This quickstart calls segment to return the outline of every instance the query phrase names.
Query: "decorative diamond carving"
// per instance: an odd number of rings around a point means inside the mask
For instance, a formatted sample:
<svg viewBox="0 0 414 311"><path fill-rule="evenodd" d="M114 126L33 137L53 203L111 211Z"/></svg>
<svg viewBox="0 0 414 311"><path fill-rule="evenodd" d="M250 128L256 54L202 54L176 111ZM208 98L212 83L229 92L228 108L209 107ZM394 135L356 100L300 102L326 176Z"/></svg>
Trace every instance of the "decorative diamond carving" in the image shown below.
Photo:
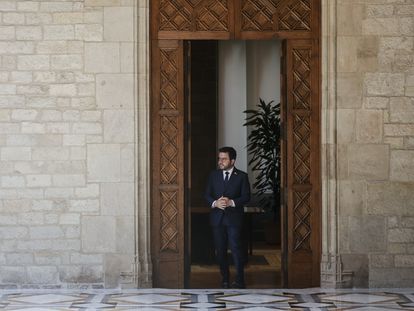
<svg viewBox="0 0 414 311"><path fill-rule="evenodd" d="M310 184L310 174L311 170L310 165L310 138L311 134L310 123L310 117L306 115L304 116L294 115L293 126L293 149L294 182L297 184Z"/></svg>
<svg viewBox="0 0 414 311"><path fill-rule="evenodd" d="M210 3L206 2L206 4L199 9L198 13L198 18L196 18L196 31L228 31L228 7L227 0L219 0L217 1L210 1Z"/></svg>
<svg viewBox="0 0 414 311"><path fill-rule="evenodd" d="M228 31L228 0L161 0L159 10L159 31Z"/></svg>
<svg viewBox="0 0 414 311"><path fill-rule="evenodd" d="M160 80L161 87L160 96L161 94L160 103L161 109L177 109L178 94L178 90L177 81L178 77L177 58L177 50L173 49L160 49L160 55L161 59L160 72L161 77Z"/></svg>
<svg viewBox="0 0 414 311"><path fill-rule="evenodd" d="M281 0L242 0L241 15L241 31L270 31L274 30L274 25L273 16L275 13L277 7Z"/></svg>
<svg viewBox="0 0 414 311"><path fill-rule="evenodd" d="M160 194L161 201L160 218L160 251L163 252L167 251L178 252L178 220L177 197L177 191L169 192L165 192L161 191Z"/></svg>
<svg viewBox="0 0 414 311"><path fill-rule="evenodd" d="M283 7L279 13L279 18L278 16L279 24L279 30L291 31L296 30L302 30L311 31L311 0L290 0L288 4Z"/></svg>
<svg viewBox="0 0 414 311"><path fill-rule="evenodd" d="M310 244L311 230L310 219L311 221L311 215L310 196L311 192L294 192L294 208L293 212L294 216L294 226L293 230L294 232L293 236L294 242L294 251L303 250L307 251L311 250Z"/></svg>
<svg viewBox="0 0 414 311"><path fill-rule="evenodd" d="M193 8L191 4L195 1L193 1L167 0L160 0L159 17L159 30L166 31L191 31L191 17Z"/></svg>
<svg viewBox="0 0 414 311"><path fill-rule="evenodd" d="M177 135L178 131L177 118L170 116L162 116L160 124L161 124L160 135L161 140L160 151L161 155L160 159L161 165L160 173L161 181L160 179L161 184L177 184L178 164L178 139Z"/></svg>
<svg viewBox="0 0 414 311"><path fill-rule="evenodd" d="M293 53L293 109L305 109L310 110L311 106L311 72L310 67L311 53L311 49L294 49L292 53Z"/></svg>

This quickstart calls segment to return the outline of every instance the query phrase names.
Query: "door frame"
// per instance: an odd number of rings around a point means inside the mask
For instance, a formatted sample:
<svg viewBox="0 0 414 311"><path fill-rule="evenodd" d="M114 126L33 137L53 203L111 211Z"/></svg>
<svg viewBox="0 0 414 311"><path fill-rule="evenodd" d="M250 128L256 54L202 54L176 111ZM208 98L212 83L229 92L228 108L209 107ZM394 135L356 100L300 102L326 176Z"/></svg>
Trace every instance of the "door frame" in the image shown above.
<svg viewBox="0 0 414 311"><path fill-rule="evenodd" d="M285 39L289 42L293 42L298 39L301 38L308 40L307 44L315 45L317 58L317 63L320 64L320 57L319 53L321 40L320 25L319 20L321 7L319 0L310 0L314 5L311 14L315 14L318 16L317 21L313 20L314 26L314 30L311 36L304 36L300 33L292 32L282 32L276 33L264 32L261 39L267 39L276 37ZM216 37L211 38L207 32L204 32L200 34L193 32L158 32L157 38L153 39L153 43L152 46L154 47L155 42L163 44L174 43L182 46L183 39L192 39L196 38L228 40L229 39L234 38L234 33L239 34L241 32L232 30L233 32L231 30L228 36L221 33ZM157 247L159 246L154 238L160 233L153 225L154 216L157 211L154 210L154 205L157 205L157 195L154 195L154 192L159 191L154 189L154 182L151 187L153 192L151 207L152 215L151 219L152 223L151 225L153 246L152 251L153 259L157 260ZM314 168L317 176L314 180L318 189L316 195L319 202L318 213L320 219L320 195L321 173L318 165ZM152 147L151 159L153 171L159 167L155 164L154 155L157 151L159 146L159 141L158 143L152 139ZM157 24L157 16L152 15L151 23L153 30L153 36L157 33L158 29L154 26ZM320 115L320 97L321 79L319 78L318 89L317 93L319 97L317 100L318 104L318 111L317 115ZM251 39L254 34L250 33L246 33L238 39ZM318 252L319 259L317 263L318 267L314 268L320 275L319 268L321 251ZM156 265L154 262L154 274L155 276L154 280L157 285L157 274ZM287 194L286 200L294 200L292 194ZM319 241L319 247L321 240L320 230L316 237ZM281 0L282 3L294 2L297 0ZM154 96L157 92L153 89L151 101L153 103ZM153 5L159 5L159 0L154 0ZM152 121L154 122L157 117L152 113ZM318 118L318 127L317 128L320 134L320 123ZM320 140L318 140L316 148L321 145ZM236 19L236 25L240 24L240 20ZM156 74L152 69L152 77ZM317 160L320 161L320 153ZM152 59L154 59L154 54L152 54ZM233 1L229 1L229 3L233 3ZM313 54L310 58L314 58ZM284 133L288 133L286 129ZM292 161L292 159L288 159L288 161ZM236 1L236 8L238 2ZM286 284L290 287L289 283ZM320 77L320 69L319 71L319 75ZM182 219L179 220L181 223Z"/></svg>

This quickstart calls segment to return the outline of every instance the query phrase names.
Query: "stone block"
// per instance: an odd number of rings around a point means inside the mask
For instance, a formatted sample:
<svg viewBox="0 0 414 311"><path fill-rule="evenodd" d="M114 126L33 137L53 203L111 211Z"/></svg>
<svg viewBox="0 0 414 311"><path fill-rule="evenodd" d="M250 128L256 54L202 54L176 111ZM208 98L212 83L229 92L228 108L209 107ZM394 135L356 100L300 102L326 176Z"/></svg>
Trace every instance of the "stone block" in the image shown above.
<svg viewBox="0 0 414 311"><path fill-rule="evenodd" d="M412 268L376 268L375 269L371 269L370 273L369 282L369 287L384 288L409 287L413 285L414 279L414 274Z"/></svg>
<svg viewBox="0 0 414 311"><path fill-rule="evenodd" d="M82 219L82 249L84 253L115 252L116 250L116 223L114 217L102 216L83 216Z"/></svg>
<svg viewBox="0 0 414 311"><path fill-rule="evenodd" d="M404 139L404 143L405 149L414 149L414 137L405 137Z"/></svg>
<svg viewBox="0 0 414 311"><path fill-rule="evenodd" d="M73 188L49 188L45 189L45 198L53 199L72 198L74 193L74 192Z"/></svg>
<svg viewBox="0 0 414 311"><path fill-rule="evenodd" d="M28 175L26 176L27 182L27 186L30 187L47 187L51 186L51 176L49 175Z"/></svg>
<svg viewBox="0 0 414 311"><path fill-rule="evenodd" d="M52 18L51 14L47 13L25 13L26 20L26 24L29 25L44 25L51 24L52 22Z"/></svg>
<svg viewBox="0 0 414 311"><path fill-rule="evenodd" d="M36 50L38 54L67 54L68 50L66 41L40 41L42 42L38 42L36 46ZM39 73L40 75L44 73ZM53 74L55 74L54 71Z"/></svg>
<svg viewBox="0 0 414 311"><path fill-rule="evenodd" d="M362 34L365 35L391 36L400 36L400 27L399 20L395 18L367 18L362 21Z"/></svg>
<svg viewBox="0 0 414 311"><path fill-rule="evenodd" d="M103 39L103 26L99 24L83 24L81 25L75 25L75 38L78 40L82 40L87 42L96 41L102 41Z"/></svg>
<svg viewBox="0 0 414 311"><path fill-rule="evenodd" d="M3 13L3 24L8 25L6 24L15 25L23 25L25 22L25 15L21 13L17 13L13 12L11 13Z"/></svg>
<svg viewBox="0 0 414 311"><path fill-rule="evenodd" d="M4 161L26 161L31 160L32 152L31 153L31 148L27 147L2 147L1 150L1 160Z"/></svg>
<svg viewBox="0 0 414 311"><path fill-rule="evenodd" d="M349 244L349 248L351 253L363 253L361 254L372 252L385 252L387 245L387 233L386 218L379 216L371 216L350 216L348 226Z"/></svg>
<svg viewBox="0 0 414 311"><path fill-rule="evenodd" d="M362 88L363 90L362 76L358 73L338 73L337 78L337 92L338 108L341 109L360 108L362 105Z"/></svg>
<svg viewBox="0 0 414 311"><path fill-rule="evenodd" d="M50 211L54 209L54 206L55 208L57 204L53 204L55 203L51 200L34 200L32 203L32 207L33 211Z"/></svg>
<svg viewBox="0 0 414 311"><path fill-rule="evenodd" d="M414 150L391 150L390 169L391 172L390 176L391 180L396 181L414 182Z"/></svg>
<svg viewBox="0 0 414 311"><path fill-rule="evenodd" d="M360 5L353 3L342 3L338 5L338 10L342 14L338 14L337 29L338 35L342 35L355 36L361 34L362 21L364 16L364 9L365 9L364 5ZM348 22L352 19L352 23Z"/></svg>
<svg viewBox="0 0 414 311"><path fill-rule="evenodd" d="M49 56L45 55L20 55L22 56L18 56L18 69L21 70L48 70L50 66L49 61L50 63Z"/></svg>
<svg viewBox="0 0 414 311"><path fill-rule="evenodd" d="M387 136L414 136L414 124L384 124L384 135Z"/></svg>
<svg viewBox="0 0 414 311"><path fill-rule="evenodd" d="M392 243L413 243L414 241L414 229L410 228L397 228L395 229L389 229L388 234L388 241Z"/></svg>
<svg viewBox="0 0 414 311"><path fill-rule="evenodd" d="M130 8L126 7L104 7L104 39L107 41L127 41L132 42L133 40L134 21L133 14L134 11Z"/></svg>
<svg viewBox="0 0 414 311"><path fill-rule="evenodd" d="M369 274L369 259L367 254L341 254L341 260L343 264L343 271L353 271L352 283L349 287L360 288L365 288L368 286Z"/></svg>
<svg viewBox="0 0 414 311"><path fill-rule="evenodd" d="M70 200L69 205L69 209L67 209L71 212L85 213L89 214L99 212L99 200L95 199L80 199L78 200Z"/></svg>
<svg viewBox="0 0 414 311"><path fill-rule="evenodd" d="M373 182L367 184L367 201L366 206L368 214L383 215L414 215L414 184L410 183L388 182Z"/></svg>
<svg viewBox="0 0 414 311"><path fill-rule="evenodd" d="M21 284L25 282L26 280L26 270L24 266L1 266L0 269L0 279L2 283ZM0 6L1 8L1 3Z"/></svg>
<svg viewBox="0 0 414 311"><path fill-rule="evenodd" d="M25 102L25 98L24 96L6 95L0 95L0 108L16 108L24 106ZM19 126L16 124L11 124L14 125L10 127L12 127ZM1 130L0 128L0 132L1 134Z"/></svg>
<svg viewBox="0 0 414 311"><path fill-rule="evenodd" d="M68 134L63 136L63 145L66 146L81 146L85 145L85 135L72 135Z"/></svg>
<svg viewBox="0 0 414 311"><path fill-rule="evenodd" d="M70 260L72 264L78 264L82 265L89 264L103 264L103 255L101 254L90 254L72 253L70 256Z"/></svg>
<svg viewBox="0 0 414 311"><path fill-rule="evenodd" d="M15 27L11 26L0 26L0 40L14 40L15 38Z"/></svg>
<svg viewBox="0 0 414 311"><path fill-rule="evenodd" d="M93 265L93 266L84 265L78 266L73 265L69 266L63 266L59 267L59 278L61 282L74 283L96 283L103 282L103 270L102 266Z"/></svg>
<svg viewBox="0 0 414 311"><path fill-rule="evenodd" d="M390 99L387 97L365 97L364 100L364 108L367 109L386 109L388 108Z"/></svg>
<svg viewBox="0 0 414 311"><path fill-rule="evenodd" d="M31 83L33 79L32 78L32 72L24 72L18 71L14 71L10 73L10 82L17 83Z"/></svg>
<svg viewBox="0 0 414 311"><path fill-rule="evenodd" d="M2 187L7 188L21 188L25 186L25 181L23 176L2 176L1 179L1 183Z"/></svg>
<svg viewBox="0 0 414 311"><path fill-rule="evenodd" d="M75 96L77 92L76 84L51 84L50 87L50 95L55 96Z"/></svg>
<svg viewBox="0 0 414 311"><path fill-rule="evenodd" d="M41 40L42 38L42 31L40 26L18 26L20 27L16 27L16 39L19 40Z"/></svg>
<svg viewBox="0 0 414 311"><path fill-rule="evenodd" d="M44 40L74 40L75 36L74 25L44 25Z"/></svg>
<svg viewBox="0 0 414 311"><path fill-rule="evenodd" d="M83 23L83 16L82 12L60 12L58 13L52 13L54 25L55 24L81 24Z"/></svg>
<svg viewBox="0 0 414 311"><path fill-rule="evenodd" d="M29 234L31 239L45 239L62 238L64 235L62 228L58 226L35 226L37 227L33 227L29 228Z"/></svg>
<svg viewBox="0 0 414 311"><path fill-rule="evenodd" d="M377 143L382 142L383 134L383 115L382 111L374 110L356 110L356 141L359 143Z"/></svg>
<svg viewBox="0 0 414 311"><path fill-rule="evenodd" d="M134 239L131 239L132 236L134 236L134 222L133 217L129 216L122 217L116 217L116 252L120 254L129 254L134 255Z"/></svg>
<svg viewBox="0 0 414 311"><path fill-rule="evenodd" d="M394 7L393 5L373 4L371 5L367 5L366 10L367 17L372 18L384 17L388 17L392 16L394 11Z"/></svg>
<svg viewBox="0 0 414 311"><path fill-rule="evenodd" d="M392 97L390 100L390 121L394 123L413 123L414 121L414 99L407 97Z"/></svg>
<svg viewBox="0 0 414 311"><path fill-rule="evenodd" d="M134 80L132 74L98 74L96 80L96 96L97 104L100 108L119 109L133 109L134 101Z"/></svg>
<svg viewBox="0 0 414 311"><path fill-rule="evenodd" d="M126 145L122 145L121 150L121 181L126 182L134 182L135 178L135 161L136 161L134 145L132 144L128 144Z"/></svg>
<svg viewBox="0 0 414 311"><path fill-rule="evenodd" d="M69 175L53 175L53 185L57 187L75 187L84 186L85 184L85 175L71 174Z"/></svg>
<svg viewBox="0 0 414 311"><path fill-rule="evenodd" d="M412 35L414 32L414 25L413 18L411 17L404 17L399 19L400 27L400 34L404 36L412 36Z"/></svg>
<svg viewBox="0 0 414 311"><path fill-rule="evenodd" d="M351 109L338 109L337 112L337 134L338 144L343 144L350 143L355 141L355 110Z"/></svg>
<svg viewBox="0 0 414 311"><path fill-rule="evenodd" d="M21 240L26 239L28 234L28 230L26 227L16 226L9 226L5 227L0 227L0 236L1 240L13 239L14 240Z"/></svg>
<svg viewBox="0 0 414 311"><path fill-rule="evenodd" d="M56 284L58 281L58 277L57 268L54 266L29 266L25 269L27 269L27 283L42 284Z"/></svg>
<svg viewBox="0 0 414 311"><path fill-rule="evenodd" d="M51 57L51 68L54 70L71 70L82 69L83 67L83 61L81 55L55 55Z"/></svg>
<svg viewBox="0 0 414 311"><path fill-rule="evenodd" d="M13 110L12 113L11 117L13 120L24 121L28 121L36 119L37 115L38 115L38 111L31 109L15 109L17 110Z"/></svg>
<svg viewBox="0 0 414 311"><path fill-rule="evenodd" d="M364 90L367 95L372 96L403 96L404 94L405 77L404 74L396 73L366 73L364 81Z"/></svg>
<svg viewBox="0 0 414 311"><path fill-rule="evenodd" d="M80 223L80 214L78 213L64 213L59 216L59 224L62 225L79 225Z"/></svg>
<svg viewBox="0 0 414 311"><path fill-rule="evenodd" d="M87 184L86 187L78 188L75 189L75 193L76 197L81 198L95 198L99 197L100 191L100 189L99 184Z"/></svg>
<svg viewBox="0 0 414 311"><path fill-rule="evenodd" d="M395 267L409 267L413 268L414 266L414 255L395 255Z"/></svg>
<svg viewBox="0 0 414 311"><path fill-rule="evenodd" d="M370 267L381 268L389 268L394 267L394 256L392 255L372 254L370 256Z"/></svg>
<svg viewBox="0 0 414 311"><path fill-rule="evenodd" d="M69 12L73 10L73 5L72 1L68 2L61 2L63 1L57 2L52 1L49 1L45 2L41 2L40 5L40 11L51 12Z"/></svg>
<svg viewBox="0 0 414 311"><path fill-rule="evenodd" d="M15 266L28 265L33 264L33 254L27 253L8 253L7 255L6 253L7 265L11 266Z"/></svg>
<svg viewBox="0 0 414 311"><path fill-rule="evenodd" d="M389 176L389 145L367 145L350 144L348 147L348 173L351 178L356 179L379 180L386 180Z"/></svg>
<svg viewBox="0 0 414 311"><path fill-rule="evenodd" d="M85 6L87 7L89 6L94 7L98 7L115 6L120 6L120 0L85 0Z"/></svg>
<svg viewBox="0 0 414 311"><path fill-rule="evenodd" d="M366 183L362 181L340 181L339 186L339 208L341 215L346 215L355 216L363 214L363 210L366 194Z"/></svg>
<svg viewBox="0 0 414 311"><path fill-rule="evenodd" d="M91 144L87 146L87 155L88 153L87 162L88 182L120 182L120 145L114 144ZM102 170L103 167L106 170Z"/></svg>
<svg viewBox="0 0 414 311"><path fill-rule="evenodd" d="M121 72L124 73L132 73L135 71L134 58L134 44L132 43L126 42L122 42L121 45L121 51L120 49L121 57Z"/></svg>
<svg viewBox="0 0 414 311"><path fill-rule="evenodd" d="M101 111L82 111L81 114L81 120L84 121L89 121L96 122L101 121L101 117L102 115Z"/></svg>
<svg viewBox="0 0 414 311"><path fill-rule="evenodd" d="M81 83L83 84L78 84L78 95L81 96L95 96L95 83Z"/></svg>
<svg viewBox="0 0 414 311"><path fill-rule="evenodd" d="M86 122L78 122L73 125L73 133L76 134L101 134L102 132L102 126L100 123Z"/></svg>
<svg viewBox="0 0 414 311"><path fill-rule="evenodd" d="M103 24L103 12L99 11L85 11L83 15L84 15L84 23L89 24Z"/></svg>
<svg viewBox="0 0 414 311"><path fill-rule="evenodd" d="M85 72L96 73L120 73L120 52L119 43L85 43Z"/></svg>
<svg viewBox="0 0 414 311"><path fill-rule="evenodd" d="M134 125L133 110L104 110L104 141L107 143L129 143L133 142L134 136Z"/></svg>
<svg viewBox="0 0 414 311"><path fill-rule="evenodd" d="M59 161L68 160L69 158L69 151L67 148L57 147L34 147L32 152L32 156L33 160L46 161Z"/></svg>
<svg viewBox="0 0 414 311"><path fill-rule="evenodd" d="M73 160L85 160L86 158L86 149L85 147L73 146L75 147L70 147L70 159Z"/></svg>
<svg viewBox="0 0 414 311"><path fill-rule="evenodd" d="M65 237L68 238L72 239L77 238L75 239L80 239L81 235L80 230L80 225L76 225L78 226L66 226L65 229Z"/></svg>
<svg viewBox="0 0 414 311"><path fill-rule="evenodd" d="M134 183L105 183L101 185L101 211L102 215L113 216L134 216Z"/></svg>
<svg viewBox="0 0 414 311"><path fill-rule="evenodd" d="M39 2L35 1L26 1L22 2L18 2L17 5L17 9L18 11L31 12L35 12L39 10Z"/></svg>
<svg viewBox="0 0 414 311"><path fill-rule="evenodd" d="M127 272L131 271L132 265L134 261L132 255L122 254L105 254L105 288L116 288L119 286L120 276L121 272Z"/></svg>
<svg viewBox="0 0 414 311"><path fill-rule="evenodd" d="M338 36L337 42L338 58L338 63L337 67L338 72L356 72L358 68L357 65L357 58L358 38L351 36Z"/></svg>

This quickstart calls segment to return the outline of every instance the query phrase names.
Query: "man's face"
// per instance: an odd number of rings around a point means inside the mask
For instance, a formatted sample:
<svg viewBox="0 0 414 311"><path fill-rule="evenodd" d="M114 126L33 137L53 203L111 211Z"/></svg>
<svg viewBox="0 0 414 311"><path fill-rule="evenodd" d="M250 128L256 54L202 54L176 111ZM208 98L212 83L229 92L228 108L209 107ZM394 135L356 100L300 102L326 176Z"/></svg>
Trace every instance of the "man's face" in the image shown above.
<svg viewBox="0 0 414 311"><path fill-rule="evenodd" d="M235 160L230 160L229 154L224 152L220 152L218 156L218 167L223 170L227 170L231 169L234 166Z"/></svg>

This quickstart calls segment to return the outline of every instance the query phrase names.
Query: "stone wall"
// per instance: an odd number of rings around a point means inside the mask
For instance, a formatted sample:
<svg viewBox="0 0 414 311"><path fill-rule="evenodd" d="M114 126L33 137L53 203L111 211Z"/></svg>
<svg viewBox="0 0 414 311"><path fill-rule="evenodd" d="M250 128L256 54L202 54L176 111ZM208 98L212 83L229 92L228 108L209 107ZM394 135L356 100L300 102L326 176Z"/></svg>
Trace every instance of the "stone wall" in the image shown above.
<svg viewBox="0 0 414 311"><path fill-rule="evenodd" d="M339 207L339 250L345 270L353 271L353 281L347 285L378 287L412 286L414 282L414 20L414 0L339 0L337 8L337 119L337 168Z"/></svg>
<svg viewBox="0 0 414 311"><path fill-rule="evenodd" d="M1 0L0 6L0 216L0 284L7 286L21 285L26 287L51 285L77 287L84 283L110 287L119 285L121 272L131 271L135 250L134 228L135 186L136 85L135 70L136 0L59 0L43 1Z"/></svg>

